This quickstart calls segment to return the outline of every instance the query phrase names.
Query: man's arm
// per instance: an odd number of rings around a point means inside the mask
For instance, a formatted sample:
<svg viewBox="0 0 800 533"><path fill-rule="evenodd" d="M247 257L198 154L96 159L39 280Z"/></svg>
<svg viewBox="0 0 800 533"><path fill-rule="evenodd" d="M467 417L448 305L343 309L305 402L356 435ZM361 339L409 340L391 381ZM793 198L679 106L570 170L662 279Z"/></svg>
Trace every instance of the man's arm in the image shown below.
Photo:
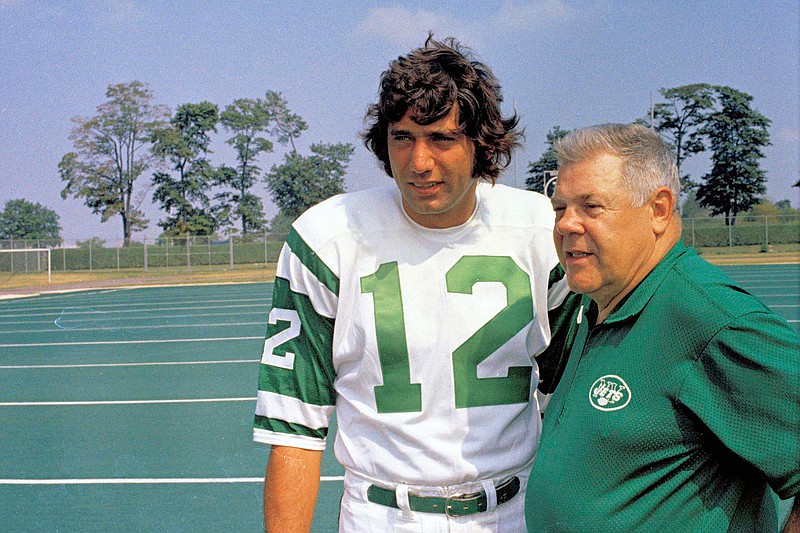
<svg viewBox="0 0 800 533"><path fill-rule="evenodd" d="M265 479L263 500L265 533L306 533L310 531L320 480L320 470L322 451L310 450L285 446L273 446L270 453Z"/></svg>
<svg viewBox="0 0 800 533"><path fill-rule="evenodd" d="M783 533L800 533L800 495L796 495L794 501L792 509L784 526Z"/></svg>

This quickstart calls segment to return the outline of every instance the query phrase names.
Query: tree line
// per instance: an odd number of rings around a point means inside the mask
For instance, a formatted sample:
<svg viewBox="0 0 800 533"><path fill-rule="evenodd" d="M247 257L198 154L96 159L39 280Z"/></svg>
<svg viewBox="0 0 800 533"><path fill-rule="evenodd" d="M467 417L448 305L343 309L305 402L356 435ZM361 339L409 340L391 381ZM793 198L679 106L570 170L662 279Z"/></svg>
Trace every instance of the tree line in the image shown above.
<svg viewBox="0 0 800 533"><path fill-rule="evenodd" d="M752 107L753 96L730 87L705 84L693 84L672 88L662 88L659 92L665 101L652 106L650 116L636 121L653 127L669 142L675 155L681 181L682 191L691 202L697 202L701 208L707 208L712 216L723 215L728 226L734 224L737 214L749 211L761 201L766 189L766 174L760 167L760 160L764 158L763 148L770 144L769 132L770 120ZM558 169L553 144L569 132L555 125L547 134L546 149L539 159L529 164L526 188L543 192L547 173ZM710 150L711 168L697 180L685 171L685 161L693 156Z"/></svg>
<svg viewBox="0 0 800 533"><path fill-rule="evenodd" d="M243 235L264 230L267 225L262 199L253 191L263 181L280 211L271 224L273 232L283 230L308 207L344 190L344 174L355 148L349 143L312 143L309 156L300 154L295 143L308 126L300 116L292 112L285 98L279 92L267 91L264 98L238 98L221 110L218 105L207 101L182 104L172 113L167 107L155 104L153 92L141 81L108 86L107 101L97 107L97 114L89 118L75 117L70 137L75 149L62 157L58 169L65 186L61 198L78 197L104 221L119 216L125 246L129 245L132 233L146 229L149 224L141 208L148 195L140 189L139 182L152 170L152 199L166 215L158 223L165 236L212 235L221 230L236 228ZM236 154L236 164L214 164L210 159L213 136L220 128L228 134L226 141ZM267 171L260 166L259 157L274 150L275 142L288 148L281 164L273 166Z"/></svg>
<svg viewBox="0 0 800 533"><path fill-rule="evenodd" d="M350 143L312 143L308 156L299 153L296 142L309 125L293 111L279 92L267 91L264 98L238 98L224 108L207 101L179 105L175 111L154 103L154 93L141 81L108 86L106 98L93 117L75 117L70 136L74 150L63 156L57 170L65 184L61 196L79 198L105 221L119 216L126 247L133 233L149 226L140 205L149 198L139 182L151 172L152 199L165 214L158 222L165 236L212 235L222 230L236 231L244 235L265 231L284 232L306 208L344 190L344 176L354 149ZM727 224L734 224L738 213L774 214L776 210L795 213L787 199L774 205L764 199L766 175L759 165L768 144L770 120L752 107L753 97L730 87L705 84L694 84L660 90L663 101L652 106L648 117L636 120L655 128L672 146L680 176L686 217L700 214L723 215ZM22 199L9 201L0 213L0 238L61 238L57 213ZM557 165L553 144L570 131L555 125L546 135L546 149L539 159L529 162L525 188L551 194ZM228 134L225 140L236 155L235 164L215 164L210 160L212 139L221 129ZM685 162L691 157L710 150L711 169L697 179L685 172ZM263 181L280 211L271 221L265 220L263 202L253 189ZM276 143L286 148L283 162L266 170L259 165L259 156L274 151Z"/></svg>

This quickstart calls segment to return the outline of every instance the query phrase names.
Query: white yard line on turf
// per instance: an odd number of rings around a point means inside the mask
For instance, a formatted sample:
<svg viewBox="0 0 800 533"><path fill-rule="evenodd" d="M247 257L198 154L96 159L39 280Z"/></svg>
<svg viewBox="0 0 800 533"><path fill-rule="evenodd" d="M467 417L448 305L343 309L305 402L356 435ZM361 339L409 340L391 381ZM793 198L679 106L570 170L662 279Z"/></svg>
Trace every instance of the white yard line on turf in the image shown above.
<svg viewBox="0 0 800 533"><path fill-rule="evenodd" d="M118 485L123 484L205 484L228 483L264 483L264 477L243 477L241 478L126 478L72 479L0 479L0 485L89 485L112 484ZM320 481L325 482L343 482L344 476L321 476Z"/></svg>
<svg viewBox="0 0 800 533"><path fill-rule="evenodd" d="M200 361L175 361L153 362L110 363L63 364L33 365L0 365L0 370L17 370L40 369L56 369L79 368L112 367L133 367L156 366L195 365L224 364L250 364L259 362L259 359L245 359L241 360L222 360Z"/></svg>
<svg viewBox="0 0 800 533"><path fill-rule="evenodd" d="M227 402L254 402L258 399L254 397L242 397L238 398L217 398L183 399L151 400L115 400L93 401L38 401L16 402L0 402L0 407L61 406L82 406L105 405L135 405L158 404L202 403Z"/></svg>
<svg viewBox="0 0 800 533"><path fill-rule="evenodd" d="M263 340L264 336L246 336L242 337L225 337L207 338L144 340L118 341L94 341L72 342L33 343L0 344L0 348L40 347L59 346L107 345L132 344L147 344L170 343L193 342L208 342L221 341L244 340Z"/></svg>

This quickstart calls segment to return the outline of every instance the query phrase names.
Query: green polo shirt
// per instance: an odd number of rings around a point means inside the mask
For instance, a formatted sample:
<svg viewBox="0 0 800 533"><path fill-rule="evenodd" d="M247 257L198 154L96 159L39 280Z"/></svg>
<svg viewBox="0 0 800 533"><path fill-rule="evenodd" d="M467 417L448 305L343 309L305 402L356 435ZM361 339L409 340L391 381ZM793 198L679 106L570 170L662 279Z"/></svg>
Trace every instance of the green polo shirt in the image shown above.
<svg viewBox="0 0 800 533"><path fill-rule="evenodd" d="M526 515L530 532L770 532L778 530L776 493L785 499L800 492L800 340L790 325L680 242L602 324L593 325L597 307L584 295L583 312L573 324L575 338L568 364L544 414L543 434L528 486Z"/></svg>

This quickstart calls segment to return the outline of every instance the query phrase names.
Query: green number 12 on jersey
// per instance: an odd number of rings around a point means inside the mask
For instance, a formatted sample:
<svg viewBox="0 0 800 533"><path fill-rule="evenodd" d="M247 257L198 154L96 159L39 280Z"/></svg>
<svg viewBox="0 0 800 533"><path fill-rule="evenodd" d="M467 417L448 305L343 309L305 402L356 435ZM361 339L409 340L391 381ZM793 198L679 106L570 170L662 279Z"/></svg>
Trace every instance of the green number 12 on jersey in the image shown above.
<svg viewBox="0 0 800 533"><path fill-rule="evenodd" d="M471 294L475 284L483 282L498 282L506 287L507 305L452 353L455 404L458 408L521 403L529 400L532 370L532 366L510 367L506 377L478 377L477 366L523 329L534 317L529 275L509 257L481 256L464 256L446 274L447 291L451 293ZM376 405L379 413L422 411L422 392L420 383L411 383L409 358L406 337L401 289L397 262L382 264L375 273L361 278L361 293L371 293L373 297L377 344L384 385L375 386Z"/></svg>

